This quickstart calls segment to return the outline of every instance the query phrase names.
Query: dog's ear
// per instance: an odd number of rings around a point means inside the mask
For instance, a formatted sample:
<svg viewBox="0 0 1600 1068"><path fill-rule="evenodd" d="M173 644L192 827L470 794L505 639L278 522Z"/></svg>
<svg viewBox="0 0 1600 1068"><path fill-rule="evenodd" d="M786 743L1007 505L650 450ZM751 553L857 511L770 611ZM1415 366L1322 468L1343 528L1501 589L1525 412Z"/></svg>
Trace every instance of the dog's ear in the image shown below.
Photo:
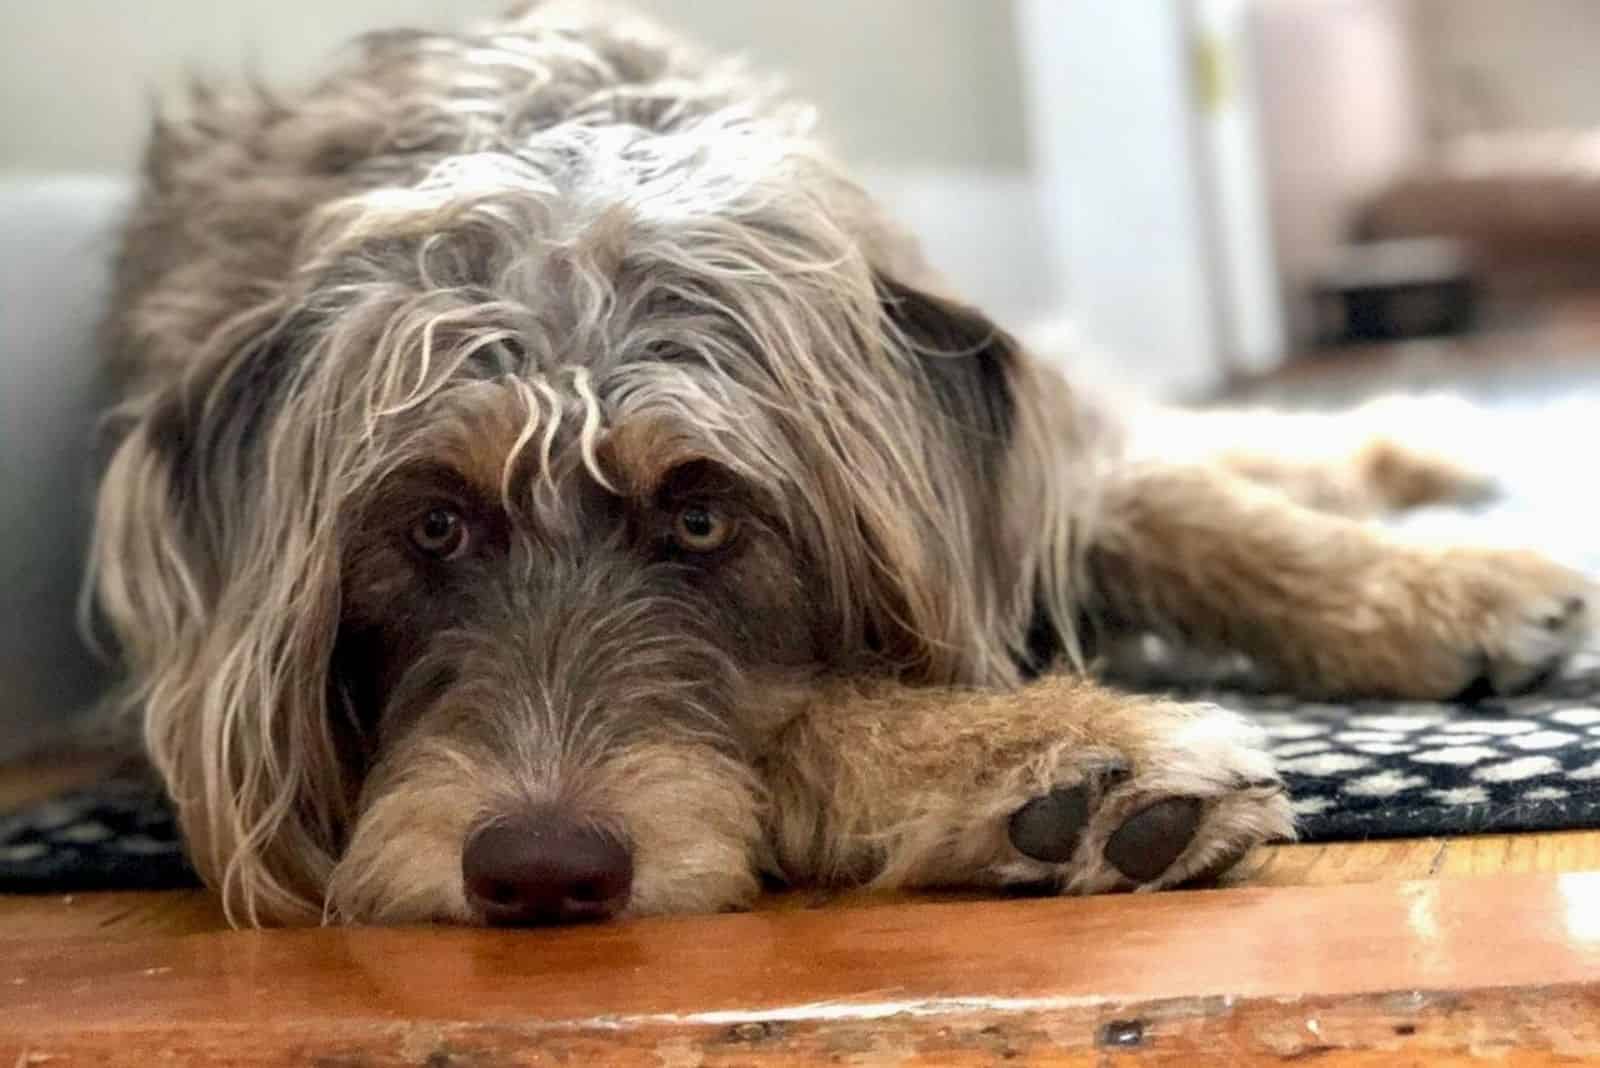
<svg viewBox="0 0 1600 1068"><path fill-rule="evenodd" d="M144 720L150 754L172 790L193 861L237 922L319 918L319 882L332 863L342 818L343 776L328 726L326 677L339 610L337 535L325 496L317 496L317 426L295 435L277 432L295 387L298 346L276 309L264 307L257 316L242 316L210 338L185 376L133 406L100 482L94 552L94 579L99 607L118 635L123 655L140 686L125 699Z"/></svg>
<svg viewBox="0 0 1600 1068"><path fill-rule="evenodd" d="M1021 405L1027 396L1025 357L1014 339L978 310L881 270L874 279L882 332L893 362L909 374L910 396L896 392L876 445L895 487L861 490L868 507L860 524L873 564L857 587L868 610L866 637L870 649L909 675L931 682L1003 680L1014 668L1004 644L993 641L993 621L1010 612L1006 591L1016 588L1017 559L1009 532L1019 521L1011 500L1016 448L1022 435Z"/></svg>
<svg viewBox="0 0 1600 1068"><path fill-rule="evenodd" d="M1014 339L975 308L880 274L876 284L886 316L901 335L928 382L937 405L956 433L968 436L967 446L976 449L986 469L997 476L1012 437L1016 413L1015 383L1022 352Z"/></svg>
<svg viewBox="0 0 1600 1068"><path fill-rule="evenodd" d="M293 362L292 335L286 326L274 325L223 347L224 357L196 365L150 402L140 429L153 457L164 467L170 513L178 523L192 559L213 578L219 561L237 532L241 509L250 503L237 493L254 480L262 461L263 437L272 411L280 404Z"/></svg>

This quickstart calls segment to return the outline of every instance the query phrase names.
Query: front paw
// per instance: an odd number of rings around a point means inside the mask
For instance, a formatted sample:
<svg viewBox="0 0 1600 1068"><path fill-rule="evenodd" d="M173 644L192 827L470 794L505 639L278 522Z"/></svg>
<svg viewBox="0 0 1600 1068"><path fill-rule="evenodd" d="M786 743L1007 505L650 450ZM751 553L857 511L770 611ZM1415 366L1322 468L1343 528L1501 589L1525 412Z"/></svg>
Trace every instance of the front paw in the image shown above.
<svg viewBox="0 0 1600 1068"><path fill-rule="evenodd" d="M1470 700L1485 696L1518 694L1537 688L1558 673L1572 656L1590 642L1593 634L1596 585L1586 577L1530 552L1490 550L1453 550L1440 555L1432 588L1419 594L1426 600L1434 641L1454 658L1434 657L1445 669L1432 674L1417 672L1415 687L1401 687L1400 696Z"/></svg>
<svg viewBox="0 0 1600 1068"><path fill-rule="evenodd" d="M1293 818L1283 784L1276 774L1259 729L1237 715L1213 705L1159 704L1150 709L1144 738L1117 759L1098 758L1087 768L1061 768L1066 782L1026 801L1011 814L1006 827L1011 854L992 872L1001 885L1039 887L1075 894L1124 889L1160 889L1225 871L1257 844L1294 838Z"/></svg>

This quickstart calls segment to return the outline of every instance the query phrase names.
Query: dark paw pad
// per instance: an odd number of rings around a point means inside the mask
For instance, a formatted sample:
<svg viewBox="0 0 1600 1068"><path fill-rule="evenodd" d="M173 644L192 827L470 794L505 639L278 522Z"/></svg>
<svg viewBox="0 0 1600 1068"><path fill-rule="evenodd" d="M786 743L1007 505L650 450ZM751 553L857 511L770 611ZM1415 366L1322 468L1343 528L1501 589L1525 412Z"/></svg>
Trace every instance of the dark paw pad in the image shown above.
<svg viewBox="0 0 1600 1068"><path fill-rule="evenodd" d="M1050 863L1065 863L1073 856L1089 817L1089 801L1087 788L1080 786L1060 788L1026 803L1013 814L1009 822L1009 835L1012 843L1018 851L1031 858Z"/></svg>
<svg viewBox="0 0 1600 1068"><path fill-rule="evenodd" d="M1153 804L1130 817L1110 838L1104 850L1105 859L1130 879L1143 884L1156 879L1174 863L1187 847L1197 831L1202 815L1201 801L1194 798L1171 798Z"/></svg>
<svg viewBox="0 0 1600 1068"><path fill-rule="evenodd" d="M1499 695L1496 687L1488 673L1478 675L1454 696L1453 701L1458 704L1467 705L1478 705Z"/></svg>

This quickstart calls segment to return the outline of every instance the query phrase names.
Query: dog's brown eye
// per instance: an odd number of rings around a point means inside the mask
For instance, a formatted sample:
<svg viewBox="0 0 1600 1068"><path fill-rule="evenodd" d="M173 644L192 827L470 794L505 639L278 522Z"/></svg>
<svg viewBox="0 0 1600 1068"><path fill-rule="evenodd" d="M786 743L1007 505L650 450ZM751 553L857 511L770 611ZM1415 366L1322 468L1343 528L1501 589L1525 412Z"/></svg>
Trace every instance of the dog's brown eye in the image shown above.
<svg viewBox="0 0 1600 1068"><path fill-rule="evenodd" d="M685 550L702 553L716 550L727 544L735 529L731 519L717 510L704 505L691 505L682 508L676 513L673 533L675 542Z"/></svg>
<svg viewBox="0 0 1600 1068"><path fill-rule="evenodd" d="M434 558L444 560L459 556L464 550L468 541L468 526L458 510L439 506L429 511L414 524L410 532L411 540L418 550Z"/></svg>

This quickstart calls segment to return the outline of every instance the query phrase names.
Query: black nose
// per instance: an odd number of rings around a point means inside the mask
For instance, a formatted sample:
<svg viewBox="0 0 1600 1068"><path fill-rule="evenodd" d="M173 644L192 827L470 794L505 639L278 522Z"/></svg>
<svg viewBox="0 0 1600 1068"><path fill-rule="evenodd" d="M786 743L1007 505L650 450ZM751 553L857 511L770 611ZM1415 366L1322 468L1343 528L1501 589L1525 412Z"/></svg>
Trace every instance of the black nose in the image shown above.
<svg viewBox="0 0 1600 1068"><path fill-rule="evenodd" d="M463 849L463 874L468 898L490 924L523 926L598 921L615 916L628 901L633 873L632 855L618 839L561 816L543 816L493 824L471 835Z"/></svg>

